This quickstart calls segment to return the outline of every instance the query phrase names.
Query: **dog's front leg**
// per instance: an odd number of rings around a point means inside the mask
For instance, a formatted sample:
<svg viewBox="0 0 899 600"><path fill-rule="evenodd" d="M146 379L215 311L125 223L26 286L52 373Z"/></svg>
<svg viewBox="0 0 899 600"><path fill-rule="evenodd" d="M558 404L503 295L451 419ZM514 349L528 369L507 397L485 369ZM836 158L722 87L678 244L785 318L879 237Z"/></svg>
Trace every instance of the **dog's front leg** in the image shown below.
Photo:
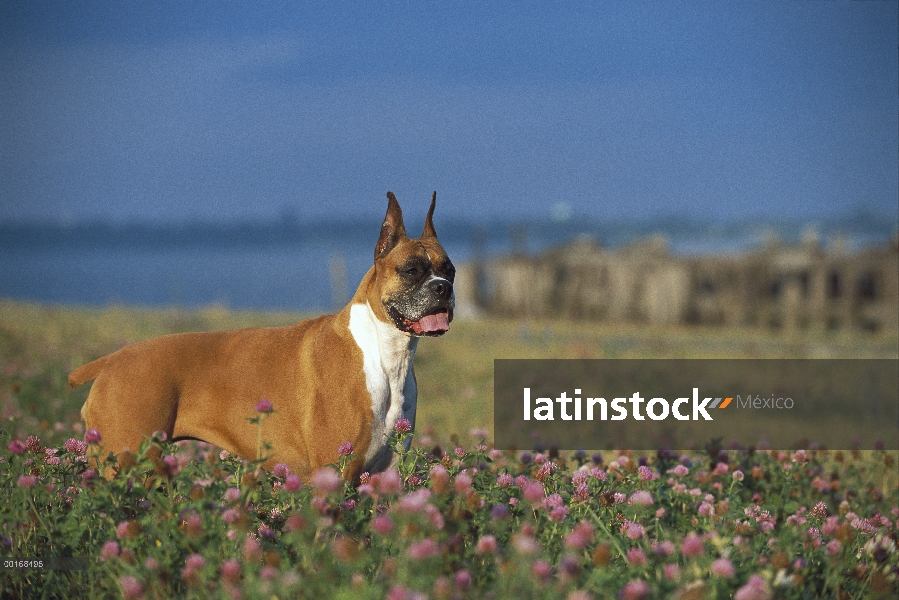
<svg viewBox="0 0 899 600"><path fill-rule="evenodd" d="M411 431L415 432L415 422L417 402L417 386L413 370L412 371L411 365L404 384L403 393L402 417L408 420L411 425ZM404 450L408 451L411 444L412 436L408 436L404 442Z"/></svg>

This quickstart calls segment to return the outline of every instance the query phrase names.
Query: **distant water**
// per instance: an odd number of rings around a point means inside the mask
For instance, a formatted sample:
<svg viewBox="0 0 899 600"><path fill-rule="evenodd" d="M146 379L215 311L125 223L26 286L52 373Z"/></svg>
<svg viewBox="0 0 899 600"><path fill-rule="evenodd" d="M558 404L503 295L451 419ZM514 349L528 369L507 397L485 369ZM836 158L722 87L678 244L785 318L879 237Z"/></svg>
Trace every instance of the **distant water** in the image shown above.
<svg viewBox="0 0 899 600"><path fill-rule="evenodd" d="M95 305L114 303L122 304L199 306L215 303L235 308L288 309L314 310L329 307L331 287L328 271L329 251L321 248L244 248L223 247L186 249L146 248L118 249L114 251L58 249L17 251L5 256L0 272L0 295L41 301ZM353 278L358 282L364 272L355 251L344 256L353 264Z"/></svg>
<svg viewBox="0 0 899 600"><path fill-rule="evenodd" d="M0 225L0 296L57 303L198 307L216 303L238 309L330 310L348 299L371 264L380 223L319 223L311 225L291 221L272 223L246 223L222 226L186 225L177 227L90 225ZM775 235L795 243L809 227L798 224L782 224L774 227L755 224L703 225L669 218L652 222L623 224L559 223L493 223L488 226L436 222L440 240L457 264L474 256L490 256L514 250L533 253L584 235L597 239L602 246L614 248L648 235L663 234L672 252L683 254L737 252L759 244L767 236ZM819 224L818 233L825 242L839 232L852 248L885 243L895 231L896 224L887 218ZM328 264L343 264L346 273L334 284ZM409 235L418 235L419 230L410 227Z"/></svg>

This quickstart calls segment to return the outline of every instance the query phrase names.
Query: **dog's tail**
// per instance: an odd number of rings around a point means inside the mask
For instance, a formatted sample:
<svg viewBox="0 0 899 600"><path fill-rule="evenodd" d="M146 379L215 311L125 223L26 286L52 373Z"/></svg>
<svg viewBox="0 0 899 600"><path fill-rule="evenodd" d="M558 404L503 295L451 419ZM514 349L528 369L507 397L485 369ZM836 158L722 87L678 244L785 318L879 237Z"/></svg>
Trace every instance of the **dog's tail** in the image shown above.
<svg viewBox="0 0 899 600"><path fill-rule="evenodd" d="M104 356L92 362L86 364L76 369L69 374L68 379L68 383L70 387L75 388L96 378L100 373L108 357Z"/></svg>

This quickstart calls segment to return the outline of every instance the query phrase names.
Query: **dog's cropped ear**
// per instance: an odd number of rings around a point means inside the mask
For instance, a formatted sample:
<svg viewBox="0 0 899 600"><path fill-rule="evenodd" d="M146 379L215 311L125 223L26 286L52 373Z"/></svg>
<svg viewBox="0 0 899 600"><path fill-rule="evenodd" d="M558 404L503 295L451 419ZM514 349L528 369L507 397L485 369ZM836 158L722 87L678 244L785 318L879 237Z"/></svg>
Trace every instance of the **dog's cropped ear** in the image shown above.
<svg viewBox="0 0 899 600"><path fill-rule="evenodd" d="M432 219L436 201L436 191L434 191L432 197L431 203L425 221L422 237L425 238L429 237L436 238L436 233L434 228Z"/></svg>
<svg viewBox="0 0 899 600"><path fill-rule="evenodd" d="M387 192L388 204L387 212L381 228L380 235L374 253L375 260L383 256L390 252L397 244L400 241L406 237L405 227L403 223L402 212L394 194L391 192Z"/></svg>

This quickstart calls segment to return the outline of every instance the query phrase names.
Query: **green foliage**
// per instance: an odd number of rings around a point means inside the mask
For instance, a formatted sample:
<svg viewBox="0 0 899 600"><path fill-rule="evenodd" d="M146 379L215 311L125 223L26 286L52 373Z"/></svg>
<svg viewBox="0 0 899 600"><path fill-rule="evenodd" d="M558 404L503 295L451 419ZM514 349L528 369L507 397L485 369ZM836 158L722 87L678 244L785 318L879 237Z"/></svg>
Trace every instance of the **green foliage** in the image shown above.
<svg viewBox="0 0 899 600"><path fill-rule="evenodd" d="M663 453L656 457L610 456L609 459L492 451L482 440L466 451L460 444L449 453L415 447L403 452L404 433L392 436L398 468L379 474L364 474L356 487L336 475L354 456L349 452L299 486L283 465L269 473L203 443L167 444L160 435L145 442L137 454L107 457L85 453L86 445L70 439L60 448L43 448L36 438L14 441L4 434L0 483L5 502L0 509L0 552L5 558L88 556L87 571L8 570L2 575L5 594L15 596L238 597L345 597L349 598L482 597L490 590L500 597L543 598L578 597L695 597L862 598L895 596L899 574L899 492L878 486L894 469L895 453L718 451L714 457ZM114 476L108 480L98 475L107 467Z"/></svg>
<svg viewBox="0 0 899 600"><path fill-rule="evenodd" d="M899 590L899 494L895 452L754 452L709 444L704 454L559 455L553 451L497 452L489 444L492 357L684 356L700 346L710 356L895 355L895 339L785 339L730 332L665 330L652 333L568 324L458 323L448 337L423 342L416 364L421 394L420 430L409 451L402 450L411 433L394 433L395 468L348 484L337 476L354 457L353 448L334 449L335 464L301 482L284 468L262 473L254 461L241 460L202 443L168 443L154 436L132 455L102 456L85 447L78 413L87 389L67 390L67 370L130 342L171 331L288 323L296 316L237 315L217 310L200 313L61 309L0 302L0 526L0 556L7 558L87 557L87 570L7 570L0 572L1 597L256 598L634 598L895 598ZM246 425L260 430L259 458L267 454L265 413L258 413ZM467 438L449 434L472 429Z"/></svg>

